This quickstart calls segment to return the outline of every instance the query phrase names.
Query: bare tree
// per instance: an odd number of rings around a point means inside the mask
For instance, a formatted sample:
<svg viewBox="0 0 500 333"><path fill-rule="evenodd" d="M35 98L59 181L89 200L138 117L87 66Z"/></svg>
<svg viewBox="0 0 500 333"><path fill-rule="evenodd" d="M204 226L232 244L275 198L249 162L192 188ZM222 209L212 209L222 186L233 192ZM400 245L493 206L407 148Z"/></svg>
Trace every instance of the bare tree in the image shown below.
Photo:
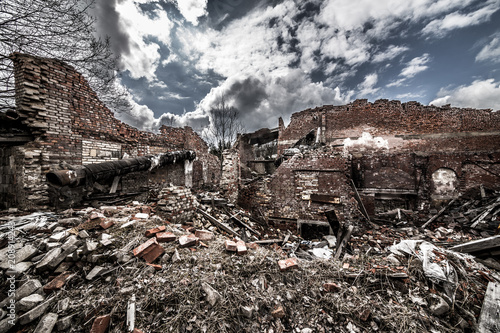
<svg viewBox="0 0 500 333"><path fill-rule="evenodd" d="M218 98L214 106L208 111L211 123L208 139L211 153L212 153L220 158L222 168L222 154L224 150L230 148L234 143L238 134L244 130L240 120L240 114L239 110L232 106L228 105L223 94Z"/></svg>
<svg viewBox="0 0 500 333"><path fill-rule="evenodd" d="M116 84L116 77L117 59L110 50L109 39L103 39L96 37L95 24L95 18L89 14L96 0L8 0L0 2L0 111L14 107L14 88L13 65L8 56L14 52L20 52L48 58L56 58L72 65L87 78L92 88L96 91L103 102L117 111L128 110L130 106L126 97L126 92Z"/></svg>

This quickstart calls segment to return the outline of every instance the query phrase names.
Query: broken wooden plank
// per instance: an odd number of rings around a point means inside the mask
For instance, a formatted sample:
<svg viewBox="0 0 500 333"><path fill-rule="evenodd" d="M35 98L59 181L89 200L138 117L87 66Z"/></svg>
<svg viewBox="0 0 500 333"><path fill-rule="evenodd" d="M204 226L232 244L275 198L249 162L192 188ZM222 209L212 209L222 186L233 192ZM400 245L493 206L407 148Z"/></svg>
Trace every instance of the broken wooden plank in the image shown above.
<svg viewBox="0 0 500 333"><path fill-rule="evenodd" d="M121 177L120 175L114 177L112 185L110 190L109 193L112 194L116 193Z"/></svg>
<svg viewBox="0 0 500 333"><path fill-rule="evenodd" d="M500 321L498 320L500 312L500 283L489 282L487 288L482 307L479 319L477 333L493 333L500 332Z"/></svg>
<svg viewBox="0 0 500 333"><path fill-rule="evenodd" d="M240 225L247 229L251 232L260 237L262 235L257 231L255 230L239 219L236 216L240 214L239 212L236 214L231 216L230 219L234 220L236 222Z"/></svg>
<svg viewBox="0 0 500 333"><path fill-rule="evenodd" d="M340 257L341 253L343 249L347 244L350 239L352 233L354 229L354 225L353 227L352 225L348 227L347 230L343 235L342 239L340 243L338 241L337 245L338 244L334 259L334 260L338 260Z"/></svg>
<svg viewBox="0 0 500 333"><path fill-rule="evenodd" d="M461 252L470 253L487 250L495 248L500 247L500 235L496 235L498 236L494 236L482 239L469 242L463 244L457 245L449 249L457 252Z"/></svg>
<svg viewBox="0 0 500 333"><path fill-rule="evenodd" d="M203 215L204 217L208 219L210 223L211 223L217 227L233 235L234 236L240 236L239 233L234 230L228 226L223 223L219 221L215 218L206 212L199 208L197 208L197 211Z"/></svg>
<svg viewBox="0 0 500 333"><path fill-rule="evenodd" d="M456 198L452 200L436 214L428 220L425 224L420 227L422 228L426 228L429 224L433 222L447 210L457 199L458 198Z"/></svg>
<svg viewBox="0 0 500 333"><path fill-rule="evenodd" d="M490 214L493 209L500 205L500 196L495 202L487 207L486 206L486 210L475 219L473 221L471 228L475 228L479 223L483 222L486 217Z"/></svg>
<svg viewBox="0 0 500 333"><path fill-rule="evenodd" d="M311 201L316 202L324 203L337 204L341 204L340 198L341 197L332 195L324 194L311 194L310 197Z"/></svg>
<svg viewBox="0 0 500 333"><path fill-rule="evenodd" d="M253 242L254 243L261 245L267 245L277 243L283 243L283 239L268 239L266 240L261 240Z"/></svg>
<svg viewBox="0 0 500 333"><path fill-rule="evenodd" d="M351 183L354 190L355 195L356 199L360 205L361 211L367 220L371 223L370 218L360 197L356 187L353 180L351 178Z"/></svg>

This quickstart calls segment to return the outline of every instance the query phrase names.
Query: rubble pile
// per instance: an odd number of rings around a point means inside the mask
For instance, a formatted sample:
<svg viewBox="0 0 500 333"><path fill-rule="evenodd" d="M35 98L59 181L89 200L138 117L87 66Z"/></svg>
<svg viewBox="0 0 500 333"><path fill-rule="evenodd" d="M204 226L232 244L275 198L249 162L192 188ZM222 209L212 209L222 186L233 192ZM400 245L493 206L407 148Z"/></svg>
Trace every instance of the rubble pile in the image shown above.
<svg viewBox="0 0 500 333"><path fill-rule="evenodd" d="M163 191L157 202L148 203L132 202L125 206L105 206L53 213L36 213L24 216L7 215L1 218L0 265L2 269L0 331L49 332L276 332L421 332L472 332L477 328L488 283L499 283L500 277L496 270L485 266L470 255L445 249L453 245L470 241L480 237L440 226L433 230L376 225L370 230L355 228L348 244L337 261L333 259L338 244L334 236L313 240L305 240L295 233L273 229L255 222L243 211L231 205L199 202L186 190L172 187ZM184 205L191 207L189 219L173 221L162 217L168 206L182 215ZM10 324L10 287L15 286L15 327ZM10 266L9 253L15 254L15 266Z"/></svg>

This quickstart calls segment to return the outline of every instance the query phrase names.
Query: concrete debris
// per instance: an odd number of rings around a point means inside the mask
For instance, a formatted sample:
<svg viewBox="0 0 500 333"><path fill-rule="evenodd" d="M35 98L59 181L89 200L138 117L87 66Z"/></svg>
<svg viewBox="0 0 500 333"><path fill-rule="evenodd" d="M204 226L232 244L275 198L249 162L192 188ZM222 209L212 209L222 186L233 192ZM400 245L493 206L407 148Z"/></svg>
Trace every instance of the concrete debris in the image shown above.
<svg viewBox="0 0 500 333"><path fill-rule="evenodd" d="M58 317L58 315L54 313L48 313L40 320L34 331L34 333L48 333L52 332L53 329L56 324Z"/></svg>

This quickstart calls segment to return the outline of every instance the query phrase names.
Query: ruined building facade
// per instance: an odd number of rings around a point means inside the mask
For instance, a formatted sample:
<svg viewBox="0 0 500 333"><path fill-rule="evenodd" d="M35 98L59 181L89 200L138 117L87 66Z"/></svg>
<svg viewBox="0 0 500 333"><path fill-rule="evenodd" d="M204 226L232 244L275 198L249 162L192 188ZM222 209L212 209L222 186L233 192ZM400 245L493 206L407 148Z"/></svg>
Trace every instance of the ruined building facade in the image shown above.
<svg viewBox="0 0 500 333"><path fill-rule="evenodd" d="M16 87L16 108L0 115L0 208L19 207L25 209L32 209L49 204L49 190L45 174L62 163L71 167L117 160L127 157L143 156L185 150L194 152L197 156L194 161L175 161L167 166L148 172L137 172L124 175L121 179L118 189L121 193L134 192L151 185L160 186L165 184L184 185L199 187L218 183L220 176L218 159L209 153L206 143L189 127L177 128L162 126L159 134L141 131L116 119L113 114L98 98L95 92L91 90L85 78L71 67L57 60L41 58L22 54L15 54L11 57L14 63ZM110 184L100 184L101 191L105 192Z"/></svg>
<svg viewBox="0 0 500 333"><path fill-rule="evenodd" d="M402 103L398 101L380 100L370 103L366 100L357 100L349 104L340 106L328 105L299 112L293 114L289 125L285 127L281 118L278 128L261 130L240 136L223 175L228 187L240 190L234 196L242 206L264 216L297 220L325 220L324 212L333 209L343 213L351 212L357 201L363 203L369 215L398 208L416 211L428 209L474 189L500 190L500 112L473 109L427 106L414 102ZM239 161L239 165L231 165L232 161Z"/></svg>

